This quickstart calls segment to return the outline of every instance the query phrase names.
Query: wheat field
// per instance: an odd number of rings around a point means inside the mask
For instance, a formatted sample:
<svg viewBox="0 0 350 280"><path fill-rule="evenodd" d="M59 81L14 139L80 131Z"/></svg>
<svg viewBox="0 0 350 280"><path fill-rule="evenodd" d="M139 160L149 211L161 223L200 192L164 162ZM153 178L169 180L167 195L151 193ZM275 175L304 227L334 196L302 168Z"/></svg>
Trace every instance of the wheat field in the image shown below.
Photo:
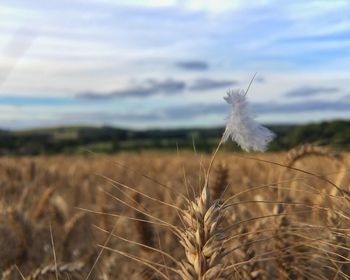
<svg viewBox="0 0 350 280"><path fill-rule="evenodd" d="M133 154L72 156L4 157L0 158L0 279L187 279L350 279L349 249L350 245L350 200L348 170L350 159L347 154L335 154L327 149L305 144L286 153L251 154L219 152L208 175L211 155L192 152L164 153L152 152Z"/></svg>

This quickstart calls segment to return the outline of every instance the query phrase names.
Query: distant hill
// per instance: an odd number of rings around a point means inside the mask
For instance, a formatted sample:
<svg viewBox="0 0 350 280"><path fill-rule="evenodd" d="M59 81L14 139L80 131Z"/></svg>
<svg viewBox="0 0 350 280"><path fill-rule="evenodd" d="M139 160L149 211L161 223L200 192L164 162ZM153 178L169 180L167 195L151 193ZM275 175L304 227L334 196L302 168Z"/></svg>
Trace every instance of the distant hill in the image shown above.
<svg viewBox="0 0 350 280"><path fill-rule="evenodd" d="M121 151L138 151L147 149L164 150L189 149L194 150L194 145L198 151L210 152L217 144L223 132L224 128L220 127L216 128L208 128L174 129L166 130L160 129L139 131L141 130L130 130L111 127L101 127L77 126L75 127L62 127L16 131L12 131L0 130L0 153L4 155L18 155L23 154L30 155L37 154L82 153L89 151L105 153L113 153ZM273 125L267 126L276 133L277 137L270 145L269 150L274 151L285 150L300 144L309 143L316 143L320 145L329 145L335 148L350 150L350 121L333 121L302 125ZM229 150L238 149L233 143L228 143L224 148Z"/></svg>

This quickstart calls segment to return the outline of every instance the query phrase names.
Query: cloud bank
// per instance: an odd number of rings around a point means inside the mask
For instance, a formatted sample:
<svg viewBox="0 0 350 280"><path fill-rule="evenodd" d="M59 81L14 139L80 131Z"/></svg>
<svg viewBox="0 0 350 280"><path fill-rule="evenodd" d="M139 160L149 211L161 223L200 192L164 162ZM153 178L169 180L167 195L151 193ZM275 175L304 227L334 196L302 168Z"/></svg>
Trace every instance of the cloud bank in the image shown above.
<svg viewBox="0 0 350 280"><path fill-rule="evenodd" d="M303 86L305 87L300 87L292 90L286 93L285 96L288 97L305 97L314 96L331 94L336 93L340 91L340 89L336 87L320 87L322 86L317 87Z"/></svg>
<svg viewBox="0 0 350 280"><path fill-rule="evenodd" d="M181 61L174 64L179 68L184 70L197 71L201 71L208 70L209 68L209 64L203 61Z"/></svg>
<svg viewBox="0 0 350 280"><path fill-rule="evenodd" d="M181 93L186 90L193 91L208 91L218 89L227 88L236 84L237 84L237 81L231 80L217 80L206 78L201 79L197 79L193 81L187 82L181 80L169 79L163 80L149 79L137 85L131 85L122 89L109 92L103 92L87 91L76 94L77 98L93 100L102 100L118 98L144 98L149 97L160 94L167 95L172 95Z"/></svg>

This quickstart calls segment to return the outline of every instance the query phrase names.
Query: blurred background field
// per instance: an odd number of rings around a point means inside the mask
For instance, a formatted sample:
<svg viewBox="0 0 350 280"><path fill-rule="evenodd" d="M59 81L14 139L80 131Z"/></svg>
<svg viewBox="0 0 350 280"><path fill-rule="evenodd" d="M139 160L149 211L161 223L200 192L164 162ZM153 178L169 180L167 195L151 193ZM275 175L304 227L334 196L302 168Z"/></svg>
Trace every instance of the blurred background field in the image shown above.
<svg viewBox="0 0 350 280"><path fill-rule="evenodd" d="M181 197L161 187L165 185L192 198L199 194L204 182L203 167L208 165L211 156L192 152L181 151L177 153L161 152L122 153L112 156L94 154L69 156L1 157L0 195L1 217L0 265L4 279L21 279L18 269L29 279L55 279L55 267L59 267L59 279L85 279L97 259L98 263L93 271L92 279L158 279L153 271L112 251L120 250L162 263L161 257L156 253L119 238L125 238L164 250L176 258L184 258L183 254L170 230L161 226L151 225L153 239L143 233L145 225L129 218L138 217L134 210L121 202L132 203L136 190L155 198L182 207L184 202ZM338 218L336 222L332 219L337 211L347 211L349 204L325 179L332 181L345 190L349 190L348 166L350 162L348 155L335 154L325 149L309 145L297 148L288 153L242 154L222 152L218 156L210 182L210 191L214 198L225 198L239 194L232 202L237 204L230 209L225 219L229 225L233 225L231 236L238 235L234 241L237 247L229 257L230 261L237 263L258 258L256 262L237 267L228 279L288 279L286 274L302 280L309 273L314 273L314 279L329 277L336 279L346 279L344 274L349 272L348 250L341 250L348 246L349 240L340 233L347 233L347 218ZM149 213L181 227L181 220L171 208L142 196L137 199ZM259 261L258 255L267 252L272 259L267 262ZM316 177L287 167L302 169L318 175ZM278 211L285 211L289 220L283 220ZM101 248L98 244L108 247L98 259ZM256 159L285 164L279 166ZM116 235L109 239L106 233L112 231ZM296 248L285 251L292 243ZM306 270L304 257L309 258ZM293 235L293 227L300 235ZM122 188L123 183L132 189ZM274 235L271 228L281 235ZM244 231L250 234L240 236ZM284 234L283 228L289 229ZM270 242L263 242L267 237ZM55 252L54 258L52 239ZM176 264L167 262L171 266Z"/></svg>

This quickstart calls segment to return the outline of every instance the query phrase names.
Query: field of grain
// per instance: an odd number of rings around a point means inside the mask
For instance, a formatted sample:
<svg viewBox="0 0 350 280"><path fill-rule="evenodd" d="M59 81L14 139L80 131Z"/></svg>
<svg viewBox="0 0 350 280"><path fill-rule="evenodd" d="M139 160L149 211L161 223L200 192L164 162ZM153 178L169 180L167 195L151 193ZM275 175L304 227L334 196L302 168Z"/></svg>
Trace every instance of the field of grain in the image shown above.
<svg viewBox="0 0 350 280"><path fill-rule="evenodd" d="M219 153L215 159L207 185L205 180L211 156L187 152L124 154L109 156L104 155L0 158L0 279L208 279L350 279L349 251L350 245L350 200L348 170L350 162L348 155L335 154L325 149L312 146L303 146L286 153L247 154L239 153Z"/></svg>

